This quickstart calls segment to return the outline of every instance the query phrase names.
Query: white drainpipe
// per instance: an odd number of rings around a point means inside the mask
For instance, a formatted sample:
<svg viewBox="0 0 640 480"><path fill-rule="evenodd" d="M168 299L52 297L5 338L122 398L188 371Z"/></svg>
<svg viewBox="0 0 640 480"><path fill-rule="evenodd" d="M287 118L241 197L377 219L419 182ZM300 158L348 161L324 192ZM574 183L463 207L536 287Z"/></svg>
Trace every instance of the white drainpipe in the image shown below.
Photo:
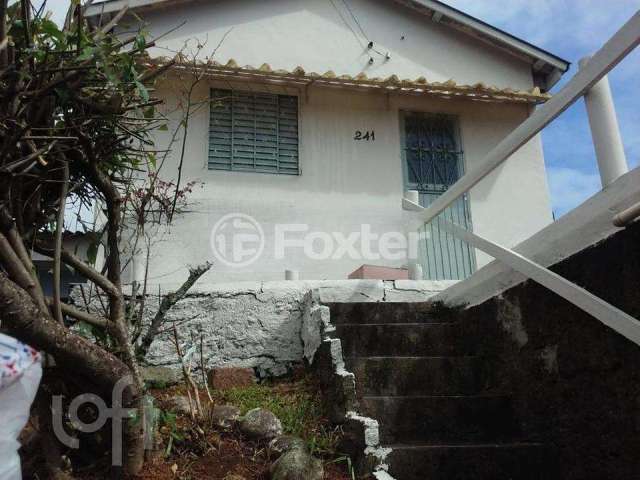
<svg viewBox="0 0 640 480"><path fill-rule="evenodd" d="M618 178L629 171L621 137L613 100L607 76L605 76L594 85L584 96L586 106L602 184L603 188L614 182ZM582 70L591 57L585 57L578 63Z"/></svg>

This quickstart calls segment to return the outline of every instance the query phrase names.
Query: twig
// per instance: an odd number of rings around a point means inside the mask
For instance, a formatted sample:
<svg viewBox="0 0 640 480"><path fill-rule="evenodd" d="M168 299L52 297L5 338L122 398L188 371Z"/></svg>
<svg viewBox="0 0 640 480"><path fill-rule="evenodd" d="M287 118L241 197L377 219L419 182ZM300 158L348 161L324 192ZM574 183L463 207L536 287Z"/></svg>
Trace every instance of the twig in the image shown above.
<svg viewBox="0 0 640 480"><path fill-rule="evenodd" d="M181 364L183 376L186 384L189 401L192 420L196 420L196 412L194 411L191 394L193 390L197 410L200 415L203 413L200 401L198 389L191 375L190 370L185 362L184 355L180 347L178 332L175 325L173 330L174 336L174 340L178 356Z"/></svg>
<svg viewBox="0 0 640 480"><path fill-rule="evenodd" d="M157 334L160 327L164 321L167 313L174 305L186 295L195 282L211 268L212 264L208 262L197 267L190 269L188 278L178 290L164 296L147 332L143 338L137 350L138 356L142 358L146 355Z"/></svg>
<svg viewBox="0 0 640 480"><path fill-rule="evenodd" d="M69 167L67 162L64 162L63 169L63 180L61 187L58 208L58 213L55 236L53 275L53 313L58 322L63 324L63 318L61 304L61 261L62 239L64 224L65 208L68 191L69 173Z"/></svg>
<svg viewBox="0 0 640 480"><path fill-rule="evenodd" d="M204 384L209 401L212 405L213 401L208 384L208 382L205 367L203 351L203 336L201 333L200 338L200 366L202 377L203 384Z"/></svg>

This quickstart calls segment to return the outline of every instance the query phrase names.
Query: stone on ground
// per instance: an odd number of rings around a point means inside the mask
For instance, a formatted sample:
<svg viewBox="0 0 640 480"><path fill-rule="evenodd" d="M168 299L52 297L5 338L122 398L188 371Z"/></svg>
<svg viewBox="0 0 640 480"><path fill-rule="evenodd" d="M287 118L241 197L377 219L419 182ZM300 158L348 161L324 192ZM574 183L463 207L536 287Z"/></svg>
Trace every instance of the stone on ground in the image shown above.
<svg viewBox="0 0 640 480"><path fill-rule="evenodd" d="M182 376L179 370L156 366L143 366L141 369L143 378L145 381L153 386L163 387L178 384L182 380Z"/></svg>
<svg viewBox="0 0 640 480"><path fill-rule="evenodd" d="M281 421L271 412L260 408L256 408L248 412L240 421L240 429L243 434L254 440L270 440L278 436L283 434Z"/></svg>
<svg viewBox="0 0 640 480"><path fill-rule="evenodd" d="M283 435L275 438L269 443L269 449L272 457L278 457L287 452L295 448L298 448L302 449L306 448L306 443L301 438L289 435Z"/></svg>
<svg viewBox="0 0 640 480"><path fill-rule="evenodd" d="M177 395L171 399L170 404L173 411L179 414L190 415L191 413L190 405L188 396ZM195 403L194 408L195 410Z"/></svg>
<svg viewBox="0 0 640 480"><path fill-rule="evenodd" d="M251 368L217 367L209 371L209 384L216 390L227 390L233 388L249 387L255 385L257 381L254 370Z"/></svg>
<svg viewBox="0 0 640 480"><path fill-rule="evenodd" d="M236 474L229 474L225 476L223 480L246 480L246 478L240 475Z"/></svg>
<svg viewBox="0 0 640 480"><path fill-rule="evenodd" d="M211 424L215 427L224 430L232 430L239 420L241 412L238 407L231 405L215 405L211 411L210 416Z"/></svg>
<svg viewBox="0 0 640 480"><path fill-rule="evenodd" d="M320 460L311 456L307 449L303 448L294 448L283 454L271 467L271 480L322 480L324 476L323 464Z"/></svg>

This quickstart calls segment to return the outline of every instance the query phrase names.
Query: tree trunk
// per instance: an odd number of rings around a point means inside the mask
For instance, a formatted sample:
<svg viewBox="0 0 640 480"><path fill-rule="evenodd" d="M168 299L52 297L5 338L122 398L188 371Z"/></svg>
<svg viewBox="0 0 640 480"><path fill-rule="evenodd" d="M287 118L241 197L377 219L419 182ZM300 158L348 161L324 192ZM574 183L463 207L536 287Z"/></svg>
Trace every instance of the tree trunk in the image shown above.
<svg viewBox="0 0 640 480"><path fill-rule="evenodd" d="M37 307L31 297L0 271L0 317L3 327L18 339L54 356L58 366L80 376L85 383L96 388L101 394L110 400L115 384L127 376L135 378L134 372L121 360L85 339L71 332ZM123 449L124 471L132 475L138 474L144 462L144 453L143 416L140 420L126 421L124 427ZM138 379L128 386L123 391L122 408L133 408L142 413L142 393Z"/></svg>

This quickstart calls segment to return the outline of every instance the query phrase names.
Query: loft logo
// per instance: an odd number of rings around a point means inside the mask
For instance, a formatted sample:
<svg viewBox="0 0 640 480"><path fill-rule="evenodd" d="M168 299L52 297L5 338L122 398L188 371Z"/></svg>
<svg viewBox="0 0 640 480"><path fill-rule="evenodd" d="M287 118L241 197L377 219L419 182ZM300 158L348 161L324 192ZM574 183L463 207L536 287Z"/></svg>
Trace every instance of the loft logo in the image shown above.
<svg viewBox="0 0 640 480"><path fill-rule="evenodd" d="M214 256L225 265L238 268L248 266L257 260L263 252L265 244L264 232L260 224L251 216L240 213L232 213L224 216L215 223L211 234L210 241Z"/></svg>

